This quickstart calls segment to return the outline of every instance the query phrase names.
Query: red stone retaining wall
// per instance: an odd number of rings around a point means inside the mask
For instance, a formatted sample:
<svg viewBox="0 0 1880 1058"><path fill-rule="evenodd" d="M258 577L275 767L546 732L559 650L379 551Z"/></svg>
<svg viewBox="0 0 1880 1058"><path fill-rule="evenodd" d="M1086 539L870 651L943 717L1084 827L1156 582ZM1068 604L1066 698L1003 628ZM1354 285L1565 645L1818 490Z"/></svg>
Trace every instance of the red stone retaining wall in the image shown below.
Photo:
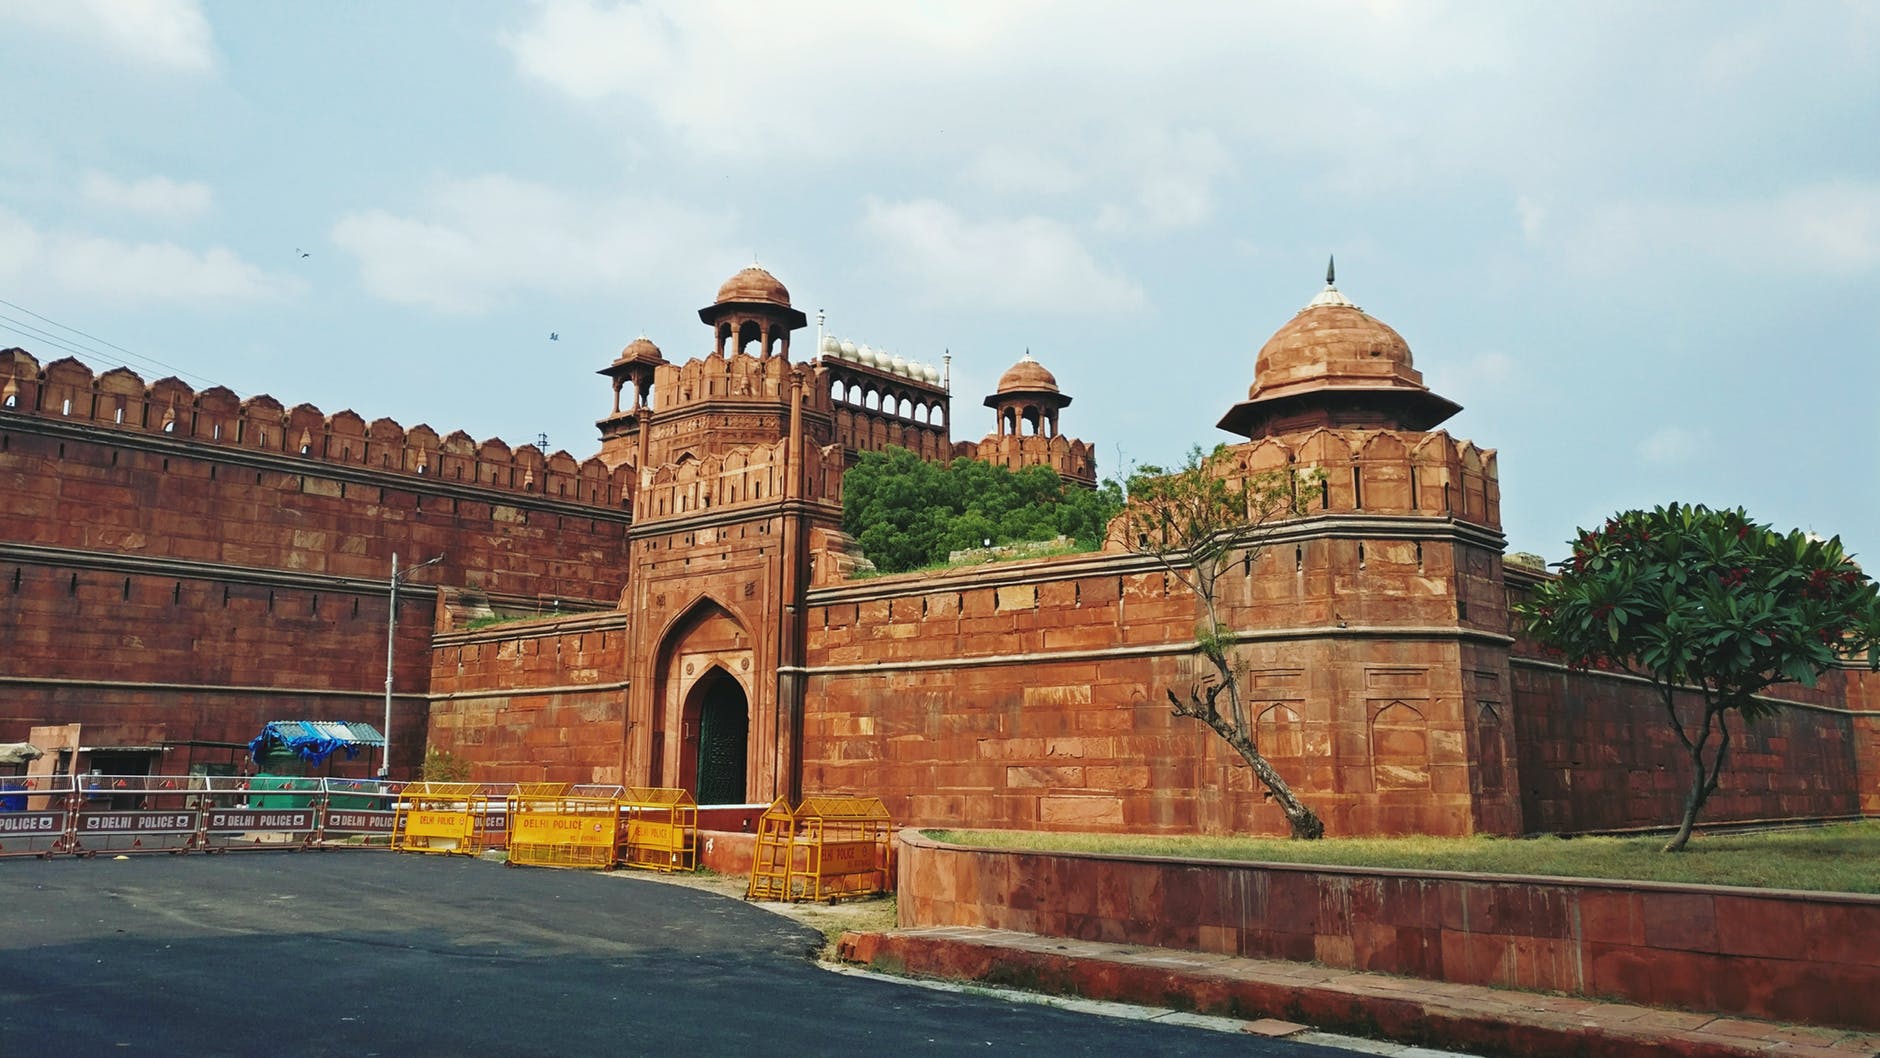
<svg viewBox="0 0 1880 1058"><path fill-rule="evenodd" d="M621 750L625 735L626 684L622 678L628 631L626 614L616 611L501 624L473 631L438 634L430 656L431 722L427 742L469 763L478 781L623 784Z"/></svg>
<svg viewBox="0 0 1880 1058"><path fill-rule="evenodd" d="M1601 672L1569 672L1558 664L1516 659L1512 667L1523 815L1527 832L1567 833L1667 826L1679 820L1691 780L1690 764L1653 688L1643 681ZM1755 724L1731 716L1733 743L1730 762L1702 817L1705 821L1851 817L1880 803L1872 794L1880 769L1859 766L1861 717L1844 709L1811 707L1805 699L1823 700L1825 690L1784 686L1780 697L1805 700ZM1843 678L1832 672L1823 681L1824 689Z"/></svg>
<svg viewBox="0 0 1880 1058"><path fill-rule="evenodd" d="M1880 897L1715 887L1207 861L959 848L904 830L899 853L899 925L904 928L961 925L1269 959L1285 959L1464 983L1564 992L1704 1011L1875 1030L1880 1028Z"/></svg>

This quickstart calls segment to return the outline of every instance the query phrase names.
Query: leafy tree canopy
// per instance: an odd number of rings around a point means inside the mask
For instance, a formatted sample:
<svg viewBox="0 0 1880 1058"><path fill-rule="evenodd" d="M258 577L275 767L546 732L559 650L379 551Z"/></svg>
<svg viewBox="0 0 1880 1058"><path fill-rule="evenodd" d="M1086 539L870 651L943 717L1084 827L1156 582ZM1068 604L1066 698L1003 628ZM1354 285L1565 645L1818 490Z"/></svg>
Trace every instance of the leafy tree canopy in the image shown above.
<svg viewBox="0 0 1880 1058"><path fill-rule="evenodd" d="M1837 661L1865 652L1869 664L1880 666L1880 588L1846 555L1838 538L1822 540L1796 530L1783 534L1750 519L1743 510L1674 505L1619 513L1598 530L1582 530L1559 578L1540 584L1533 597L1516 608L1531 635L1575 664L1628 671L1649 679L1693 766L1693 777L1681 827L1666 850L1684 848L1698 813L1727 765L1731 742L1730 711L1754 721L1777 707L1757 694L1784 680L1810 686Z"/></svg>
<svg viewBox="0 0 1880 1058"><path fill-rule="evenodd" d="M867 557L885 572L899 572L945 562L950 552L979 547L988 539L1003 544L1068 537L1087 549L1099 546L1109 522L1122 507L1120 489L1110 481L1095 490L1063 482L1051 468L1037 465L1018 471L963 457L944 465L927 461L905 448L893 447L865 454L844 476L844 530L857 539Z"/></svg>
<svg viewBox="0 0 1880 1058"><path fill-rule="evenodd" d="M1871 663L1880 661L1875 584L1844 552L1838 538L1819 540L1797 530L1782 534L1750 519L1744 511L1676 505L1619 513L1598 530L1582 530L1559 579L1543 583L1529 602L1519 608L1531 634L1580 666L1597 665L1706 689L1752 719L1770 707L1751 697L1776 682L1789 681L1811 686L1841 655L1865 650Z"/></svg>

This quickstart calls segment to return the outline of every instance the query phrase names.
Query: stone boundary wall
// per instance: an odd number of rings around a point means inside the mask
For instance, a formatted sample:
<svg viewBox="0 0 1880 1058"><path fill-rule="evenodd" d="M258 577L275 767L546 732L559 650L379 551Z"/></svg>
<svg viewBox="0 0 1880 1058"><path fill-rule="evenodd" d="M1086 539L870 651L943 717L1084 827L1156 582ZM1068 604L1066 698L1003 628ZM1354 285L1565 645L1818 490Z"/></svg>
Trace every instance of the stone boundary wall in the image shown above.
<svg viewBox="0 0 1880 1058"><path fill-rule="evenodd" d="M623 783L622 756L626 733L628 615L622 610L512 622L469 631L440 633L432 639L428 744L470 762L478 781L517 782Z"/></svg>
<svg viewBox="0 0 1880 1058"><path fill-rule="evenodd" d="M889 577L816 589L809 597L803 757L804 788L861 790L880 795L896 818L912 825L943 825L963 818L1012 829L1193 833L1285 832L1284 816L1254 786L1249 771L1216 735L1192 720L1171 717L1164 689L1186 689L1202 674L1194 657L1195 602L1181 584L1139 556L1099 553ZM1222 581L1222 606L1241 635L1252 716L1269 756L1336 833L1515 833L1520 823L1507 762L1516 755L1502 691L1505 637L1457 622L1458 595L1485 603L1470 608L1471 624L1497 599L1471 571L1493 538L1442 519L1402 519L1361 525L1373 536L1341 538L1345 523L1315 517L1280 533L1262 556Z"/></svg>
<svg viewBox="0 0 1880 1058"><path fill-rule="evenodd" d="M1580 833L1629 830L1663 826L1680 818L1692 777L1687 753L1666 718L1655 689L1639 678L1599 671L1571 671L1557 662L1515 657L1511 667L1524 829L1530 833ZM1835 818L1861 815L1863 798L1880 780L1872 744L1863 748L1858 713L1805 700L1825 698L1820 692L1786 684L1773 699L1786 706L1773 716L1750 724L1731 716L1731 758L1702 821ZM1830 673L1823 686L1839 680Z"/></svg>
<svg viewBox="0 0 1880 1058"><path fill-rule="evenodd" d="M1456 873L962 848L903 830L899 852L898 925L902 928L967 926L1266 959L1279 959L1485 986L1541 990L1752 1017L1880 1031L1880 948L1880 896Z"/></svg>

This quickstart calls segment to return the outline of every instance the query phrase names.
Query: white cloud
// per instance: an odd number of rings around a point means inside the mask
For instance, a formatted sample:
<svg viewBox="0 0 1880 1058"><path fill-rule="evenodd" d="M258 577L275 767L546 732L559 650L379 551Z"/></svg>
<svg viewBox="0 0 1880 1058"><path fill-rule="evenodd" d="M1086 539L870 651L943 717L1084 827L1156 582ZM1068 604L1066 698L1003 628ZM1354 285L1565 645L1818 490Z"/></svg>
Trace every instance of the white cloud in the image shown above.
<svg viewBox="0 0 1880 1058"><path fill-rule="evenodd" d="M0 0L0 18L35 25L148 65L191 73L213 70L216 61L211 28L197 0L8 0Z"/></svg>
<svg viewBox="0 0 1880 1058"><path fill-rule="evenodd" d="M1139 232L1191 227L1214 214L1216 185L1234 155L1330 154L1342 159L1332 184L1374 185L1412 180L1431 159L1448 171L1477 163L1452 139L1439 139L1431 128L1394 126L1364 101L1371 95L1404 93L1502 73L1514 63L1499 13L1371 2L1318 5L1236 4L1144 10L1057 0L1020 4L750 4L728 0L654 0L633 4L586 0L550 0L504 40L520 73L575 101L642 131L651 124L699 156L822 169L854 161L906 165L999 193L1087 193L1083 213L1104 213L1113 230Z"/></svg>
<svg viewBox="0 0 1880 1058"><path fill-rule="evenodd" d="M864 231L876 241L878 256L908 279L918 295L929 303L1042 311L1117 312L1140 309L1147 301L1140 286L1128 277L1100 265L1065 224L1035 215L1009 220L971 221L944 203L925 199L893 204L870 199L863 221Z"/></svg>
<svg viewBox="0 0 1880 1058"><path fill-rule="evenodd" d="M542 185L496 175L447 182L426 196L420 215L402 215L378 208L342 216L332 231L333 241L358 259L364 284L371 293L386 300L460 314L476 314L524 292L567 294L603 292L678 274L696 274L734 254L724 248L733 218L659 200L624 197L588 201Z"/></svg>
<svg viewBox="0 0 1880 1058"><path fill-rule="evenodd" d="M1646 463L1662 466L1673 466L1687 463L1708 446L1708 434L1700 430L1692 430L1667 424L1640 441L1636 447L1638 457Z"/></svg>
<svg viewBox="0 0 1880 1058"><path fill-rule="evenodd" d="M85 199L97 205L168 220L186 221L206 213L213 201L211 189L205 184L191 181L176 181L159 175L134 181L126 181L93 170L81 180L80 191Z"/></svg>
<svg viewBox="0 0 1880 1058"><path fill-rule="evenodd" d="M1661 268L1677 262L1701 261L1741 272L1832 274L1867 271L1880 265L1880 183L1843 180L1792 188L1769 197L1718 202L1658 201L1611 202L1592 207L1580 223L1556 226L1562 233L1560 247L1574 267L1587 272Z"/></svg>
<svg viewBox="0 0 1880 1058"><path fill-rule="evenodd" d="M198 250L167 242L134 243L90 234L39 229L16 215L0 209L0 281L29 289L43 286L112 303L209 304L276 299L294 296L304 288L298 280L272 276L224 246Z"/></svg>
<svg viewBox="0 0 1880 1058"><path fill-rule="evenodd" d="M1540 242L1545 230L1548 212L1545 205L1525 195L1521 195L1516 198L1515 209L1524 237L1531 242Z"/></svg>
<svg viewBox="0 0 1880 1058"><path fill-rule="evenodd" d="M1080 189L1087 181L1087 175L1064 159L1025 145L996 144L985 147L966 167L964 175L972 183L996 192L1041 193L1066 193Z"/></svg>

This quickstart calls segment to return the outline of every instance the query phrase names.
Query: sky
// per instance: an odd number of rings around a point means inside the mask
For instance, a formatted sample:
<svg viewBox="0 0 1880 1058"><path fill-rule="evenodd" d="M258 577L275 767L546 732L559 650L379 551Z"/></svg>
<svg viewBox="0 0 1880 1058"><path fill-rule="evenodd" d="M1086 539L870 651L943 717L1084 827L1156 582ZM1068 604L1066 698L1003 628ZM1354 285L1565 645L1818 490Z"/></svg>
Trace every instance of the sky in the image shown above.
<svg viewBox="0 0 1880 1058"><path fill-rule="evenodd" d="M0 345L163 377L296 403L593 455L612 389L596 372L643 333L677 363L710 350L696 314L728 276L756 261L834 334L924 362L951 354L956 441L992 431L982 398L1028 349L1073 397L1060 428L1095 445L1102 475L1233 439L1212 424L1247 392L1260 346L1321 288L1327 256L1337 254L1339 289L1405 337L1428 386L1465 407L1445 428L1498 453L1508 547L1562 559L1573 531L1623 509L1672 501L1743 507L1777 526L1838 535L1872 567L1880 528L1880 3L1159 2L737 3L707 0L266 4L188 0L0 0Z"/></svg>

